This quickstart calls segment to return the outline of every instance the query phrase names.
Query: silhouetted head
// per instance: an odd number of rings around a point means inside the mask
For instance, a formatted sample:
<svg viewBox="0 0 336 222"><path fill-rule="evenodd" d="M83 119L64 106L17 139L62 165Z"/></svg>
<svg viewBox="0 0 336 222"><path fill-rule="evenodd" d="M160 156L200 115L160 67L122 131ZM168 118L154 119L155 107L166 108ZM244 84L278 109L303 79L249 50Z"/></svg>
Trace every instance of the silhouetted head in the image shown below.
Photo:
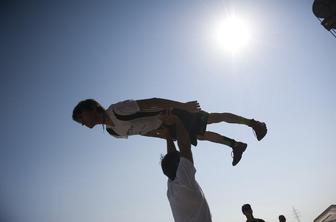
<svg viewBox="0 0 336 222"><path fill-rule="evenodd" d="M89 128L93 128L97 123L97 119L103 114L105 113L105 109L96 101L92 99L88 99L82 101L77 104L73 111L73 112L72 116L73 120L86 126Z"/></svg>
<svg viewBox="0 0 336 222"><path fill-rule="evenodd" d="M286 219L284 215L280 215L279 217L279 221L282 222L286 222Z"/></svg>
<svg viewBox="0 0 336 222"><path fill-rule="evenodd" d="M161 165L163 172L170 180L174 180L176 176L176 172L180 161L180 152L176 151L172 152L170 152L165 155L162 159L161 161Z"/></svg>
<svg viewBox="0 0 336 222"><path fill-rule="evenodd" d="M242 207L242 213L247 217L251 217L253 215L253 211L250 205L251 204L244 204Z"/></svg>

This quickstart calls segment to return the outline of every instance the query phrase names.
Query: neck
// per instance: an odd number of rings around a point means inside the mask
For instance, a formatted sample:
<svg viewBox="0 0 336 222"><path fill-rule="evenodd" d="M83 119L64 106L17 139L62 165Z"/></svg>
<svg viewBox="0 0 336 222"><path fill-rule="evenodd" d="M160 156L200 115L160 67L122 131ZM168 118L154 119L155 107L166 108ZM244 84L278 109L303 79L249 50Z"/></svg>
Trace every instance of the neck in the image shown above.
<svg viewBox="0 0 336 222"><path fill-rule="evenodd" d="M109 117L105 111L104 113L103 113L98 116L97 123L99 124L103 124L107 125L114 126L113 122L112 121Z"/></svg>
<svg viewBox="0 0 336 222"><path fill-rule="evenodd" d="M248 217L247 215L247 221L253 221L254 219L253 215L249 215Z"/></svg>

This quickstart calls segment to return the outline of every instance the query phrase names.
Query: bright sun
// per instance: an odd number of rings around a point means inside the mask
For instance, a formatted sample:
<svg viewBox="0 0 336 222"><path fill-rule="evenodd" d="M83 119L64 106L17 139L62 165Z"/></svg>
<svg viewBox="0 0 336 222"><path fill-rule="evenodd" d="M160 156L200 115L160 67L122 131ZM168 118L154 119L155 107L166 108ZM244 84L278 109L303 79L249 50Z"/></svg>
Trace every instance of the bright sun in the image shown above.
<svg viewBox="0 0 336 222"><path fill-rule="evenodd" d="M230 53L233 55L240 53L243 49L247 47L250 41L251 36L250 27L246 21L236 16L228 16L228 17L218 20L214 27L212 39L213 37L214 47L221 51L225 51Z"/></svg>

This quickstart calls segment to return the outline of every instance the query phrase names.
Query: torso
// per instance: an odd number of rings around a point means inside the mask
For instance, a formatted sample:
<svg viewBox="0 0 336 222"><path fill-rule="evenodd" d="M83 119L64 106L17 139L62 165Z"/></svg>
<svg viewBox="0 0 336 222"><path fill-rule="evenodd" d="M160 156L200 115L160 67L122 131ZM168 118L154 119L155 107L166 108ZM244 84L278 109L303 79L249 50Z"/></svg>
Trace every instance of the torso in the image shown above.
<svg viewBox="0 0 336 222"><path fill-rule="evenodd" d="M130 135L143 135L147 133L160 127L162 123L157 113L154 113L151 115L138 115L140 113L135 110L132 114L129 113L123 114L119 104L118 111L120 113L117 113L115 108L116 104L112 104L106 111L110 119L113 123L113 125L107 125L107 127L113 130L117 135L113 136L126 138ZM119 120L124 117L128 120ZM126 118L130 116L132 118Z"/></svg>
<svg viewBox="0 0 336 222"><path fill-rule="evenodd" d="M182 157L181 158L178 169L174 181L168 180L168 187L167 196L169 200L175 222L183 222L187 221L194 222L211 222L211 215L209 207L203 192L201 188L195 179L195 173L196 171L191 161L190 161Z"/></svg>

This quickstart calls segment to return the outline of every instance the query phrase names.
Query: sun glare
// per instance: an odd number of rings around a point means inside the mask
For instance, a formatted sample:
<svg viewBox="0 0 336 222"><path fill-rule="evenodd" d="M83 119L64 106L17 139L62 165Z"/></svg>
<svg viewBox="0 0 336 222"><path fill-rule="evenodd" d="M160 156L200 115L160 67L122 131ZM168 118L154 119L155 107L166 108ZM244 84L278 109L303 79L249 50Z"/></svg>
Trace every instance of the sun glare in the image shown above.
<svg viewBox="0 0 336 222"><path fill-rule="evenodd" d="M243 49L247 47L250 41L251 36L250 27L246 21L236 16L227 16L227 17L217 21L217 24L215 24L213 32L213 37L214 47L221 51L225 51L230 53L233 55L240 53Z"/></svg>

